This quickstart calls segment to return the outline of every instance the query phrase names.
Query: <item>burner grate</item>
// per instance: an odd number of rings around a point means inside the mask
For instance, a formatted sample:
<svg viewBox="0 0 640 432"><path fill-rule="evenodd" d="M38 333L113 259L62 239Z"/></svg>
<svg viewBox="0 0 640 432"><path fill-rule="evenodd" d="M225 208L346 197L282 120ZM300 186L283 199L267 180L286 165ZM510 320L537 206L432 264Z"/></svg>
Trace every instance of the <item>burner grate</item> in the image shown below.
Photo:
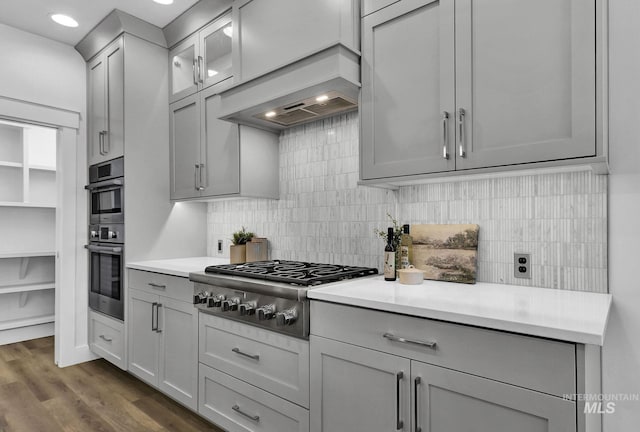
<svg viewBox="0 0 640 432"><path fill-rule="evenodd" d="M339 265L301 262L295 261L275 260L238 264L230 264L210 266L205 269L205 273L221 274L286 283L305 286L313 286L325 283L377 274L378 270L374 268L343 266Z"/></svg>

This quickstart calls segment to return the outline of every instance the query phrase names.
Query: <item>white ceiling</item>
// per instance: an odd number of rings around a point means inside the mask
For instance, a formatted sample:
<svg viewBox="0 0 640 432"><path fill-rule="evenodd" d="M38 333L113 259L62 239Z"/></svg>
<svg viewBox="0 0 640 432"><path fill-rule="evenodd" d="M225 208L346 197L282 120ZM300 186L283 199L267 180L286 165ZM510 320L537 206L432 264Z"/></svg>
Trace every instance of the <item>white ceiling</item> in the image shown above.
<svg viewBox="0 0 640 432"><path fill-rule="evenodd" d="M172 5L161 5L150 0L0 0L0 22L35 34L74 46L78 42L113 9L119 9L162 28L198 1L196 0L175 0ZM62 13L72 16L80 25L76 28L66 28L55 23L49 18L52 13Z"/></svg>

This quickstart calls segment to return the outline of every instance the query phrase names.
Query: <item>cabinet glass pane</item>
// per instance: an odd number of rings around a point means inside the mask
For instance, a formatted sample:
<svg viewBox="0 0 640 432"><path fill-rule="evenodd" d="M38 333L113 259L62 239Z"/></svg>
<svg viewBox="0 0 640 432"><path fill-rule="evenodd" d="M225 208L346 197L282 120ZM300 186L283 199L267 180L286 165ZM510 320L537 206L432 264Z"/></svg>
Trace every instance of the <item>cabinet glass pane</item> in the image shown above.
<svg viewBox="0 0 640 432"><path fill-rule="evenodd" d="M229 23L204 38L205 53L205 69L203 73L204 77L208 84L212 84L223 80L232 75L232 62L231 53L232 31L232 24Z"/></svg>
<svg viewBox="0 0 640 432"><path fill-rule="evenodd" d="M191 45L179 52L173 57L171 62L172 74L172 92L175 94L188 88L194 85L194 72L193 68L194 66L193 62L196 57L195 49L195 45Z"/></svg>
<svg viewBox="0 0 640 432"><path fill-rule="evenodd" d="M22 130L22 128L0 122L0 163L5 162L19 164L23 162Z"/></svg>

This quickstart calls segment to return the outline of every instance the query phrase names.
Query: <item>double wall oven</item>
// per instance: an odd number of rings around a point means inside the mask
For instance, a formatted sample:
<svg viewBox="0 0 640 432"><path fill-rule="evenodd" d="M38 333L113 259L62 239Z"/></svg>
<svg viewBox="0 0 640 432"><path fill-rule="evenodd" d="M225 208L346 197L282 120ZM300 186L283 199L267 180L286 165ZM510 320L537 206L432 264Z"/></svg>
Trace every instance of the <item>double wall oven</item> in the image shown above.
<svg viewBox="0 0 640 432"><path fill-rule="evenodd" d="M123 290L124 268L124 163L123 157L91 166L89 170L90 183L85 187L89 192L90 211L89 218L89 241L87 247L89 254L89 308L121 320L124 318L124 294Z"/></svg>

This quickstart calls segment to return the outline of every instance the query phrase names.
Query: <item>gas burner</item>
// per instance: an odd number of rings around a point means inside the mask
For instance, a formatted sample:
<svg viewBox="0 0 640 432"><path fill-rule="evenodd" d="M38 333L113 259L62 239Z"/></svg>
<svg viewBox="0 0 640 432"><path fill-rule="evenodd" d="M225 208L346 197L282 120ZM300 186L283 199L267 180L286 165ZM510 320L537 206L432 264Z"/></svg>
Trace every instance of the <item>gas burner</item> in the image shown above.
<svg viewBox="0 0 640 432"><path fill-rule="evenodd" d="M373 268L341 266L342 265L314 263L280 260L212 266L205 268L205 273L221 274L286 283L305 286L313 286L325 283L377 274L377 269Z"/></svg>

